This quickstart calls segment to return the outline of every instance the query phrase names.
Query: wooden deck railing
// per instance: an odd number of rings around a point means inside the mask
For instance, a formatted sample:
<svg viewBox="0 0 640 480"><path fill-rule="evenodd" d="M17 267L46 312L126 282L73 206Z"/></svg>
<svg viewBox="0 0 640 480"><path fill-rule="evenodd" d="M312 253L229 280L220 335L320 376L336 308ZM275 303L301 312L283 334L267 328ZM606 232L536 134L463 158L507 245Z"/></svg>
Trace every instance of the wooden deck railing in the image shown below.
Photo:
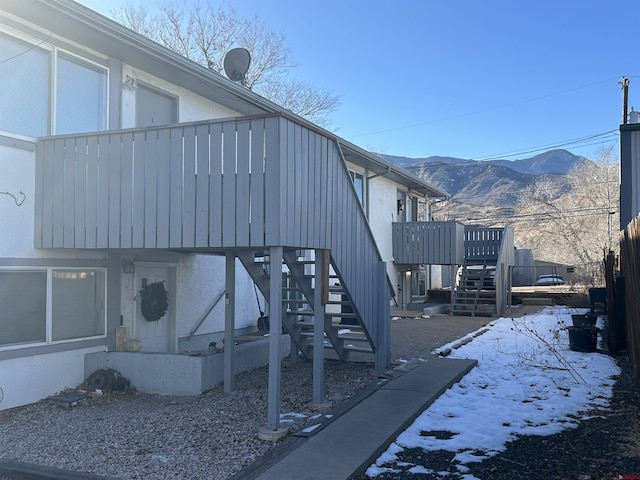
<svg viewBox="0 0 640 480"><path fill-rule="evenodd" d="M465 259L488 260L496 260L500 254L505 228L489 228L470 226L465 226Z"/></svg>
<svg viewBox="0 0 640 480"><path fill-rule="evenodd" d="M400 222L392 224L393 256L395 264L405 264L460 265L464 257L464 225L454 221L441 221L437 222Z"/></svg>

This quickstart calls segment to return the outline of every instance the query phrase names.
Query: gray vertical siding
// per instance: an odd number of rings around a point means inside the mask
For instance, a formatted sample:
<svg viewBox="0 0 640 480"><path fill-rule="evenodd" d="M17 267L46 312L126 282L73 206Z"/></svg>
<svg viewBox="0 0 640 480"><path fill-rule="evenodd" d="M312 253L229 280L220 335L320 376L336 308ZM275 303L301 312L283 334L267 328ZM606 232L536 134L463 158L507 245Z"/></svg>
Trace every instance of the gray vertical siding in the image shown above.
<svg viewBox="0 0 640 480"><path fill-rule="evenodd" d="M640 124L620 125L620 230L624 230L633 218L637 216L640 211L640 168L637 166L640 165Z"/></svg>

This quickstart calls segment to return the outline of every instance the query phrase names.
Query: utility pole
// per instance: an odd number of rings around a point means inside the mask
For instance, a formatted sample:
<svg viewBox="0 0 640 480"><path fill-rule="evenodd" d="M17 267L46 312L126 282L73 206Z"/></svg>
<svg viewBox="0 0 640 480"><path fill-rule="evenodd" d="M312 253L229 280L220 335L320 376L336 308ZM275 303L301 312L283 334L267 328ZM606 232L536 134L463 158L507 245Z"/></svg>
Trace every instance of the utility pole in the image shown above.
<svg viewBox="0 0 640 480"><path fill-rule="evenodd" d="M623 103L622 124L625 125L628 123L628 95L629 79L625 77L621 77L623 78L618 82L620 84L623 91Z"/></svg>

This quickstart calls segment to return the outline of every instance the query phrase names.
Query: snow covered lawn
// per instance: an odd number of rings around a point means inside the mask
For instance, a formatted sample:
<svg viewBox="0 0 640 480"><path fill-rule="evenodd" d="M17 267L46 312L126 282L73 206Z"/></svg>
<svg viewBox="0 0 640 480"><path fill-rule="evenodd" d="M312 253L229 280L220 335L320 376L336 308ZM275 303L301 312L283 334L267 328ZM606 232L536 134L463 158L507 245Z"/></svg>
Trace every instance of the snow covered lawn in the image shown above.
<svg viewBox="0 0 640 480"><path fill-rule="evenodd" d="M468 470L465 464L480 461L506 449L506 443L522 435L552 435L564 429L576 427L581 419L596 415L607 409L615 380L611 378L621 372L613 359L605 354L575 352L570 350L567 326L572 325L571 314L588 312L587 310L563 307L547 307L538 314L515 318L501 318L491 323L488 330L460 348L453 349L450 357L478 359L478 366L439 398L405 431L401 434L366 472L370 477L386 472L406 471L407 464L400 464L396 454L406 448L421 448L428 451L446 450L455 453L454 461L460 473L465 474ZM429 465L415 465L408 471L414 473L438 473L429 469ZM437 349L442 351L455 345L457 341ZM602 318L598 318L598 326L602 327Z"/></svg>

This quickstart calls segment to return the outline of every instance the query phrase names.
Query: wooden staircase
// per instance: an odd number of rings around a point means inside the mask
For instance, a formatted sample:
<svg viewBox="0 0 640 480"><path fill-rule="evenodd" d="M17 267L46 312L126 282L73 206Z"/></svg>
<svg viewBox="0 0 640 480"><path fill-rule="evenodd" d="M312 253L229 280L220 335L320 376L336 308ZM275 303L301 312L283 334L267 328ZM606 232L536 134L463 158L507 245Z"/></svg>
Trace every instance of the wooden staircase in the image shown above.
<svg viewBox="0 0 640 480"><path fill-rule="evenodd" d="M495 282L496 264L495 260L491 260L465 259L464 263L460 269L457 276L452 297L452 304L451 311L453 315L492 316L496 314L496 287Z"/></svg>
<svg viewBox="0 0 640 480"><path fill-rule="evenodd" d="M282 266L274 266L283 273L283 328L290 336L292 343L301 355L312 360L313 350L315 260L313 250L284 249ZM330 269L328 291L329 300L325 306L324 325L324 348L333 349L340 360L348 361L350 352L374 353L371 340L363 326L361 320L355 312L354 305L347 290L342 287L343 283L332 264ZM267 251L239 253L238 257L265 299L269 300L269 276L273 268Z"/></svg>

